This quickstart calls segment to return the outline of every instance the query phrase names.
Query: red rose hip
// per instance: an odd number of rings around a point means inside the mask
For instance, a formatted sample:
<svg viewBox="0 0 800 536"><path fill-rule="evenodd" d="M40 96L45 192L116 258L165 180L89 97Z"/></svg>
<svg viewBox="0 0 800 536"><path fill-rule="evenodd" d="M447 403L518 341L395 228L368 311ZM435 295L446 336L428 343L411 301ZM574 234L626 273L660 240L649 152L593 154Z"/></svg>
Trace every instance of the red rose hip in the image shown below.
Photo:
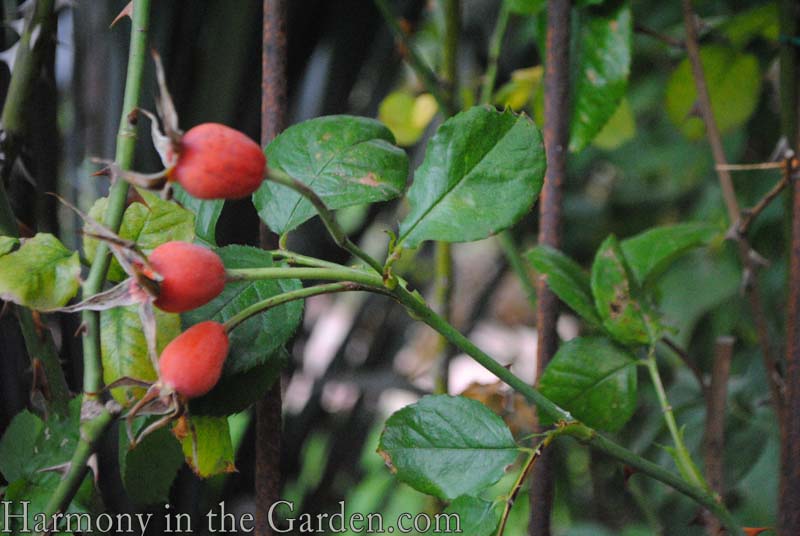
<svg viewBox="0 0 800 536"><path fill-rule="evenodd" d="M169 343L162 352L159 361L160 380L164 386L189 399L204 395L214 387L220 378L224 362L227 356L229 347L229 339L223 324L212 321L204 321L189 328Z"/></svg>
<svg viewBox="0 0 800 536"><path fill-rule="evenodd" d="M259 145L242 133L224 125L215 123L204 123L191 129L183 135L178 150L177 162L168 174L170 180L175 180L192 196L202 199L236 199L245 197L257 190L263 179L266 168L266 158Z"/></svg>
<svg viewBox="0 0 800 536"><path fill-rule="evenodd" d="M150 255L148 259L153 269L164 278L159 285L159 296L153 303L160 309L168 312L179 313L194 309L210 301L221 293L225 285L225 268L219 256L211 250L199 245L178 241L171 241L158 246Z"/></svg>

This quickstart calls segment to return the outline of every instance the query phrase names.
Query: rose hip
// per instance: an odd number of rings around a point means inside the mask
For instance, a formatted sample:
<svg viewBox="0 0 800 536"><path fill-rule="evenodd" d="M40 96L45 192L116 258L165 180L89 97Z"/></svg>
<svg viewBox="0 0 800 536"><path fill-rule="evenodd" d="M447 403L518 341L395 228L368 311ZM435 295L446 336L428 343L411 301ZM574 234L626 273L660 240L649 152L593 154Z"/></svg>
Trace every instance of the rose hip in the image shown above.
<svg viewBox="0 0 800 536"><path fill-rule="evenodd" d="M245 197L257 190L263 179L266 168L266 158L259 145L242 133L227 126L215 123L205 123L191 129L183 135L179 146L177 162L168 174L169 179L176 181L192 196L202 199L236 199Z"/></svg>
<svg viewBox="0 0 800 536"><path fill-rule="evenodd" d="M150 255L148 259L153 269L163 277L159 287L159 295L154 304L164 311L178 313L196 308L210 301L221 293L225 285L225 268L219 256L211 250L199 245L178 241L171 241L158 246Z"/></svg>
<svg viewBox="0 0 800 536"><path fill-rule="evenodd" d="M162 352L159 361L160 381L166 387L189 399L201 396L210 391L219 380L229 347L229 339L223 324L212 321L204 321L189 328L169 343Z"/></svg>

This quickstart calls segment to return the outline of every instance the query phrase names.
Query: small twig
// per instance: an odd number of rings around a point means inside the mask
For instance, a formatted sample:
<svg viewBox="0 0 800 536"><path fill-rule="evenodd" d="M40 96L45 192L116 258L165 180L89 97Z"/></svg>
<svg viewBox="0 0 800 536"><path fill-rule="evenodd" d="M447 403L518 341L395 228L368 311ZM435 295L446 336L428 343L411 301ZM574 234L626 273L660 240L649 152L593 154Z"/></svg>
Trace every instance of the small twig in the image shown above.
<svg viewBox="0 0 800 536"><path fill-rule="evenodd" d="M760 170L783 169L787 166L784 160L777 162L767 162L748 164L719 164L715 165L715 169L719 171L749 171Z"/></svg>
<svg viewBox="0 0 800 536"><path fill-rule="evenodd" d="M402 44L407 56L407 60L410 65L428 91L436 100L442 112L447 116L453 115L453 111L446 93L443 89L440 81L434 72L427 66L422 58L416 50L411 44L407 34L401 27L386 0L373 0L384 20L390 28L397 41Z"/></svg>
<svg viewBox="0 0 800 536"><path fill-rule="evenodd" d="M746 235L755 218L761 214L769 205L788 185L788 177L785 173L780 181L769 191L750 209L745 209L737 227L737 231L739 235Z"/></svg>
<svg viewBox="0 0 800 536"><path fill-rule="evenodd" d="M496 534L496 536L503 536L510 513L513 506L525 480L532 471L543 451L552 441L556 436L552 434L548 434L544 440L538 445L535 450L531 451L516 480L505 502L504 508Z"/></svg>
<svg viewBox="0 0 800 536"><path fill-rule="evenodd" d="M703 66L701 61L695 14L693 10L691 0L682 0L686 40L687 55L690 61L697 95L697 103L703 119L715 162L718 167L717 172L730 221L734 223L740 219L740 211L731 175L725 167L727 163L721 137L713 112ZM779 422L783 423L784 406L782 388L778 367L772 351L768 326L762 303L760 288L756 275L757 267L746 237L739 235L737 239L739 254L746 278L745 292L749 300L764 364L767 374L772 400Z"/></svg>
<svg viewBox="0 0 800 536"><path fill-rule="evenodd" d="M695 377L702 391L704 398L707 398L709 386L705 380L703 373L697 365L691 358L686 351L668 337L662 338L662 342L676 354L692 373Z"/></svg>
<svg viewBox="0 0 800 536"><path fill-rule="evenodd" d="M707 413L705 422L704 445L705 466L706 478L712 490L721 496L723 492L724 444L725 415L727 395L727 387L733 353L734 341L732 337L726 336L717 338L715 348L710 389L710 393L706 400ZM712 515L706 519L706 528L709 536L716 536L720 533L721 525Z"/></svg>
<svg viewBox="0 0 800 536"><path fill-rule="evenodd" d="M634 24L634 32L654 38L668 45L668 46L680 49L685 49L686 47L684 42L646 26L638 23Z"/></svg>

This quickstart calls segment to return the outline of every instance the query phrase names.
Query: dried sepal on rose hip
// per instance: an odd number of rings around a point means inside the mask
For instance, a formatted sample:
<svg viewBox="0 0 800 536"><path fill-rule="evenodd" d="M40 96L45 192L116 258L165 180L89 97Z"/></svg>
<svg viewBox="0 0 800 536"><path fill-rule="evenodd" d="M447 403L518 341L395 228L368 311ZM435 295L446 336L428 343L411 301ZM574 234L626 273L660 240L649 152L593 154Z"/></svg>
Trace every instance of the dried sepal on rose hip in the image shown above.
<svg viewBox="0 0 800 536"><path fill-rule="evenodd" d="M185 133L179 127L174 105L167 88L163 68L158 54L153 50L160 94L157 103L159 114L164 130L159 129L159 120L152 114L144 110L137 110L150 119L153 142L165 167L163 171L153 174L143 174L121 170L113 165L106 171L113 177L120 177L137 186L152 189L164 189L168 194L170 182L177 182L192 196L201 199L237 199L247 197L256 191L264 179L267 161L259 145L244 134L230 127L217 123L205 123L195 126Z"/></svg>

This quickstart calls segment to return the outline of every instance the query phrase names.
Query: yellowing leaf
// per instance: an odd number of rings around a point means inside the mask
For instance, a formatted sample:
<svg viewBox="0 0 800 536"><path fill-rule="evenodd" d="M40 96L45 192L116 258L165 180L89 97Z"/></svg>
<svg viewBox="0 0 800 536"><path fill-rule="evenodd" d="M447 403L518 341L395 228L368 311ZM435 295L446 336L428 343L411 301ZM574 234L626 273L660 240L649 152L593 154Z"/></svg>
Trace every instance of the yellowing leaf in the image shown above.
<svg viewBox="0 0 800 536"><path fill-rule="evenodd" d="M415 97L411 92L401 90L390 93L381 103L379 109L378 119L390 129L395 137L398 145L403 146L409 146L415 144L420 138L438 110L438 106L433 96L427 93Z"/></svg>
<svg viewBox="0 0 800 536"><path fill-rule="evenodd" d="M507 106L516 111L521 110L526 107L533 97L538 94L541 89L543 77L543 66L536 66L517 70L512 73L511 80L498 89L494 97L494 103L501 106Z"/></svg>
<svg viewBox="0 0 800 536"><path fill-rule="evenodd" d="M616 111L593 141L593 145L601 149L608 150L612 150L621 146L634 137L636 133L636 126L633 112L627 99L624 97Z"/></svg>
<svg viewBox="0 0 800 536"><path fill-rule="evenodd" d="M80 261L77 253L69 250L52 234L40 233L31 238L23 240L19 249L0 257L0 298L34 309L45 310L61 307L77 294L80 281ZM10 242L6 241L5 249L9 249Z"/></svg>
<svg viewBox="0 0 800 536"><path fill-rule="evenodd" d="M761 89L761 75L756 57L752 55L738 52L733 49L715 45L702 47L700 54L707 81L713 113L720 131L724 133L731 131L744 124L756 109ZM697 111L695 87L688 58L678 65L667 84L666 105L669 118L689 139L700 139L705 131L703 123Z"/></svg>

